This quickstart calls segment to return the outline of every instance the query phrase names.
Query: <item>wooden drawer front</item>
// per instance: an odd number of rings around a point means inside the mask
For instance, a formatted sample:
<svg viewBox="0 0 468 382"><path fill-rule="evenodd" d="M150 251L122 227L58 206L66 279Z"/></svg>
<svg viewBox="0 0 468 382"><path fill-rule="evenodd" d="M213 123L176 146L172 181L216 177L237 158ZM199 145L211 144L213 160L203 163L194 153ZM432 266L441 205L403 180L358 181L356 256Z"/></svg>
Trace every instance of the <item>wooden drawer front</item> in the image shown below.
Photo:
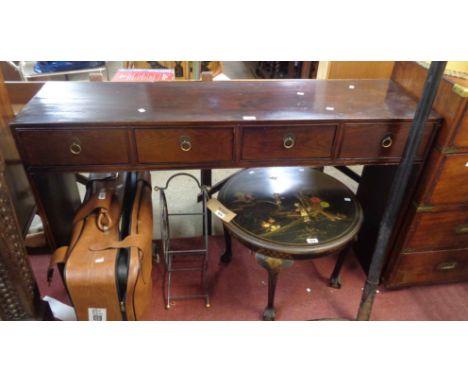
<svg viewBox="0 0 468 382"><path fill-rule="evenodd" d="M135 129L135 135L139 163L160 163L197 162L209 162L228 161L233 160L233 130L230 128L176 128L172 129L162 128L156 128L152 129Z"/></svg>
<svg viewBox="0 0 468 382"><path fill-rule="evenodd" d="M415 222L410 230L408 241L405 245L405 252L451 249L468 248L468 209L461 209L452 211L440 212L417 213L415 216Z"/></svg>
<svg viewBox="0 0 468 382"><path fill-rule="evenodd" d="M468 203L468 154L463 155L450 155L445 157L440 173L429 201L430 204L447 204L451 203L455 204Z"/></svg>
<svg viewBox="0 0 468 382"><path fill-rule="evenodd" d="M452 282L468 281L468 248L463 250L428 252L410 253L402 254L397 270L385 280L385 287L399 287L407 285Z"/></svg>
<svg viewBox="0 0 468 382"><path fill-rule="evenodd" d="M18 136L19 144L28 165L39 166L49 165L114 164L123 164L129 162L128 134L126 130L120 129L106 129L96 130L91 129L81 130L61 130L19 131Z"/></svg>
<svg viewBox="0 0 468 382"><path fill-rule="evenodd" d="M347 123L344 127L341 150L340 149L339 158L397 158L401 157L406 141L409 132L410 124L360 123ZM418 153L418 157L422 157L431 134L433 125L427 126L423 134L420 148Z"/></svg>
<svg viewBox="0 0 468 382"><path fill-rule="evenodd" d="M468 148L468 105L465 109L465 113L459 126L458 131L454 140L454 145L458 147L464 147Z"/></svg>
<svg viewBox="0 0 468 382"><path fill-rule="evenodd" d="M284 159L321 158L330 158L331 152L336 129L336 125L321 125L319 126L311 126L273 127L269 126L257 127L244 127L242 137L242 150L241 159L246 160Z"/></svg>

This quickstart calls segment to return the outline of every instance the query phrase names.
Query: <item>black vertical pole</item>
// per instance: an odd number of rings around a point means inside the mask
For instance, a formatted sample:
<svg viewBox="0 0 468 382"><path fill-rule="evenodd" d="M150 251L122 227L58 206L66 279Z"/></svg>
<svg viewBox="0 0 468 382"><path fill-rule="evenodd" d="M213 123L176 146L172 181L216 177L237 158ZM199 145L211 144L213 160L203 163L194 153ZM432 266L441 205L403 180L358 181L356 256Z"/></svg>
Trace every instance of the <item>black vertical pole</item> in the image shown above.
<svg viewBox="0 0 468 382"><path fill-rule="evenodd" d="M429 69L421 98L417 106L415 114L404 151L391 188L387 204L379 229L377 242L373 254L367 279L365 284L357 317L357 320L369 320L376 292L379 282L389 242L390 236L393 230L409 180L413 165L413 162L421 140L422 135L427 119L430 113L435 96L447 62L432 62Z"/></svg>

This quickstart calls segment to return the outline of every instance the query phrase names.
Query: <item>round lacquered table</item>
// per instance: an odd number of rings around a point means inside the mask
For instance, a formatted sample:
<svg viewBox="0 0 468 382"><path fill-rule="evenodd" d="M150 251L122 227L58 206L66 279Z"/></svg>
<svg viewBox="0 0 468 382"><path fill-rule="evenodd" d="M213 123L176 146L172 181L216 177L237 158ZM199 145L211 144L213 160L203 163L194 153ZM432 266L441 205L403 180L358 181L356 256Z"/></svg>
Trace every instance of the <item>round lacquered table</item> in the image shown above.
<svg viewBox="0 0 468 382"><path fill-rule="evenodd" d="M257 263L266 269L269 275L268 292L268 303L263 314L263 320L275 320L274 300L277 278L280 270L291 266L295 260L305 260L333 254L340 253L329 283L334 287L339 287L339 273L346 253L345 248L355 237L362 223L363 218L362 209L354 194L342 183L325 173L306 167L276 167L272 168L252 168L238 172L227 181L219 192L218 199L224 206L237 214L229 223L224 222L225 229L254 252Z"/></svg>

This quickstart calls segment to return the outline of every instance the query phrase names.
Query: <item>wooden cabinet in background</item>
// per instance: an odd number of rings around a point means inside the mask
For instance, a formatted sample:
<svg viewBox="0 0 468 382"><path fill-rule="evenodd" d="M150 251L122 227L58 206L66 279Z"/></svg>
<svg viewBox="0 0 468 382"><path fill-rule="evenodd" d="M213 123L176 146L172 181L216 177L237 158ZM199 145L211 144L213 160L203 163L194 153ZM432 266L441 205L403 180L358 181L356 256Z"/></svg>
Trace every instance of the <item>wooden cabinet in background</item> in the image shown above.
<svg viewBox="0 0 468 382"><path fill-rule="evenodd" d="M316 79L388 79L391 77L393 68L395 63L394 61L320 61L318 66Z"/></svg>
<svg viewBox="0 0 468 382"><path fill-rule="evenodd" d="M400 224L398 230L394 233L393 244L389 251L383 277L385 286L391 288L424 284L468 281L468 109L468 81L445 78L441 82L433 107L444 119L430 153L429 158L422 167L416 166L413 172L413 191L407 195L405 212L399 218ZM359 191L365 212L368 211L368 225L361 230L360 237L375 238L374 226L383 210L373 193L379 193L381 198L386 193L394 174L387 170L388 176L387 184L376 178L373 169L365 169ZM396 62L391 78L410 94L416 97L420 96L427 73L426 69L414 62ZM358 252L363 266L368 268L370 248L374 248L370 238L368 247L361 245Z"/></svg>

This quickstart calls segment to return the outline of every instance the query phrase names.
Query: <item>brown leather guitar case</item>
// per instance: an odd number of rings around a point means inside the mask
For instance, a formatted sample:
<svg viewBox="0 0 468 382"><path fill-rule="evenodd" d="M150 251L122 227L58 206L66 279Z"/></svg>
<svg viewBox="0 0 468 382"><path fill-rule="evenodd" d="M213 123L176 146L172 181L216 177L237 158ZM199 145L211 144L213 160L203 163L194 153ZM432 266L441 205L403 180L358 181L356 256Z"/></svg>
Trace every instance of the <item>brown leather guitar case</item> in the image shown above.
<svg viewBox="0 0 468 382"><path fill-rule="evenodd" d="M151 181L149 172L130 172L102 178L102 174L92 174L87 187L87 193L82 206L75 216L72 236L70 246L58 248L53 254L49 269L49 280L54 266L63 264L63 277L71 300L79 320L141 320L151 302L152 282L151 274L152 268L152 216Z"/></svg>

